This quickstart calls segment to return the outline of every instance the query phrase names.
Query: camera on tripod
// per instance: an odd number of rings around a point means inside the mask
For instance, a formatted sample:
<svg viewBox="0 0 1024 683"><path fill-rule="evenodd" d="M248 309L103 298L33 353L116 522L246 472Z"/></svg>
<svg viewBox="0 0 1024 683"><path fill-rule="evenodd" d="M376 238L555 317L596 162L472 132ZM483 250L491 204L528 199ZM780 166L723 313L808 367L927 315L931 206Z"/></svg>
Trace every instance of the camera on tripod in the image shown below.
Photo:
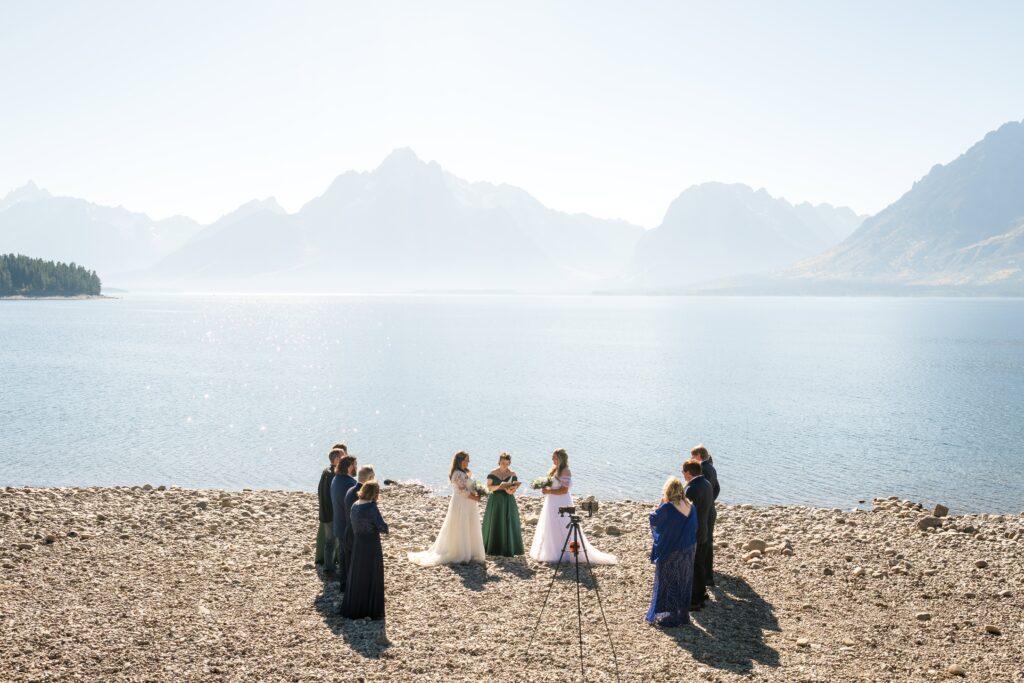
<svg viewBox="0 0 1024 683"><path fill-rule="evenodd" d="M599 509L599 502L592 497L588 496L587 498L579 502L578 507L582 512L586 512L589 516L593 516ZM558 512L560 516L568 515L572 516L577 514L577 506L567 506L563 507L559 507Z"/></svg>

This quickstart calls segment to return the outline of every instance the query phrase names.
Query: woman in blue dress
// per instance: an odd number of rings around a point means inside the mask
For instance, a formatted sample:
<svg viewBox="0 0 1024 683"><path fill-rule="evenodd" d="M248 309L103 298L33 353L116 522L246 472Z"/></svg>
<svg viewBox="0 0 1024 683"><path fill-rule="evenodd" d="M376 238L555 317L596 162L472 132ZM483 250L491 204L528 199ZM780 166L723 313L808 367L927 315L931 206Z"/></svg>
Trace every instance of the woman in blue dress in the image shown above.
<svg viewBox="0 0 1024 683"><path fill-rule="evenodd" d="M653 625L668 628L689 625L689 613L693 580L697 525L697 510L685 499L683 483L677 478L670 477L663 490L662 502L655 512L650 514L650 522L653 538L651 560L655 565L655 574L652 598L646 620Z"/></svg>
<svg viewBox="0 0 1024 683"><path fill-rule="evenodd" d="M352 558L349 564L348 585L341 607L342 616L352 619L368 617L372 619L383 619L385 615L384 584L384 567L380 533L388 533L388 525L383 519L377 505L380 487L374 479L364 483L358 492L358 500L353 504L350 515L350 524L354 533Z"/></svg>

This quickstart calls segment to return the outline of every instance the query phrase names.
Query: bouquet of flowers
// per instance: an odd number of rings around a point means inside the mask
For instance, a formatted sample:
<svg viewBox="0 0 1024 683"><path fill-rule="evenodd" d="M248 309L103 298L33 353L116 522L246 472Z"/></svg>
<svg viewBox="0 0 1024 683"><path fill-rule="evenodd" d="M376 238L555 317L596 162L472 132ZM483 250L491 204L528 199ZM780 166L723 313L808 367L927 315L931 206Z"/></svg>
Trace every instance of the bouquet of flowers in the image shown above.
<svg viewBox="0 0 1024 683"><path fill-rule="evenodd" d="M541 477L533 480L531 484L531 489L539 490L552 485L552 479L549 477Z"/></svg>
<svg viewBox="0 0 1024 683"><path fill-rule="evenodd" d="M481 497L481 498L486 497L490 493L486 486L481 483L477 481L473 480L471 483L471 489L474 494Z"/></svg>

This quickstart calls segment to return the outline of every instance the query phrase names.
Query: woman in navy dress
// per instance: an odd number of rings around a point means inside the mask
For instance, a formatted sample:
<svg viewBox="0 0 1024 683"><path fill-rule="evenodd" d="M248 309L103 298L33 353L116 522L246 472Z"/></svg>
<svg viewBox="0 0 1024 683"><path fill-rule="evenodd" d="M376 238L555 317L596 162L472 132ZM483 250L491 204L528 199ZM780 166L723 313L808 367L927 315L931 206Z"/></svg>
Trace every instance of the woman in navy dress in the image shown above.
<svg viewBox="0 0 1024 683"><path fill-rule="evenodd" d="M348 586L341 607L342 616L353 619L368 617L372 619L383 619L385 615L384 580L384 567L380 533L388 533L388 525L383 519L377 505L380 487L374 479L364 483L358 492L358 499L352 506L350 520L354 536L352 558L349 565Z"/></svg>
<svg viewBox="0 0 1024 683"><path fill-rule="evenodd" d="M646 620L653 625L668 628L689 625L689 612L693 580L697 525L697 511L683 496L684 487L679 479L672 477L665 484L661 505L650 516L653 541L651 560L655 565L655 574L652 598Z"/></svg>

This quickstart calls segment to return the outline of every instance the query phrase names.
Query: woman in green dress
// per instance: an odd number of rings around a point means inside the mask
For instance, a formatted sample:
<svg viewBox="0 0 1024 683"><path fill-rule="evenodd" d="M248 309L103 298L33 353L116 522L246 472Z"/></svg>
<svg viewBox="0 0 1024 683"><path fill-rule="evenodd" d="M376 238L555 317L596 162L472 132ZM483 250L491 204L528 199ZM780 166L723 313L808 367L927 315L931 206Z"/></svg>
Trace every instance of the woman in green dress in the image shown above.
<svg viewBox="0 0 1024 683"><path fill-rule="evenodd" d="M487 479L487 487L490 492L482 525L485 550L488 555L511 556L524 554L519 511L514 495L520 483L515 472L510 469L511 457L508 453L501 453L498 468L489 473Z"/></svg>

